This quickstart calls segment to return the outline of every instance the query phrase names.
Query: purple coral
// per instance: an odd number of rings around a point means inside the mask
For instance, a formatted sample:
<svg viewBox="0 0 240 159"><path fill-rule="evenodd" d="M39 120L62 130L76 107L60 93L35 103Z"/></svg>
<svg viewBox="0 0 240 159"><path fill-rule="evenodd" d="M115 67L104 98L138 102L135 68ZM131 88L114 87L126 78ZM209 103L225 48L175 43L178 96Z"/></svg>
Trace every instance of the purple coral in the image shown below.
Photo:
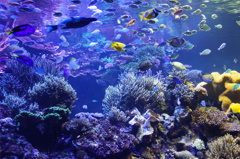
<svg viewBox="0 0 240 159"><path fill-rule="evenodd" d="M89 121L87 122L92 124L86 124L82 122L77 122L79 123L74 125L81 128L78 135L74 142L73 142L76 149L80 150L84 150L89 153L93 154L97 156L105 157L110 155L114 155L118 153L122 152L125 150L133 148L138 142L138 140L131 134L125 133L120 130L115 126L111 125L109 121L103 118L98 116L98 117L94 116L94 114L86 113L80 113L76 116L80 117L81 116L80 120L84 120ZM80 129L78 128L73 129L73 124L70 129L68 125L74 123L70 121L65 124L64 128L67 130L66 128L71 132L70 130L75 130ZM83 132L84 130L84 133L80 133ZM82 123L82 125L79 124ZM76 118L75 121L77 120Z"/></svg>

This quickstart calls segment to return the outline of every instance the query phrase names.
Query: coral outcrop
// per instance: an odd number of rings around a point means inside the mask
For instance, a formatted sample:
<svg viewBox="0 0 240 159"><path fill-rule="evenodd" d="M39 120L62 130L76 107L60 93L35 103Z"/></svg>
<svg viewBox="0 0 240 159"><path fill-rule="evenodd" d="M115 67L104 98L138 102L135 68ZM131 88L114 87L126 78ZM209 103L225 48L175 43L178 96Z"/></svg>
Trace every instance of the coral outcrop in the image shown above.
<svg viewBox="0 0 240 159"><path fill-rule="evenodd" d="M212 72L211 74L213 78L214 81L211 83L202 82L197 85L195 89L198 95L203 96L207 96L210 98L214 98L212 99L217 100L223 104L221 104L221 108L223 111L227 111L231 103L240 103L240 98L238 98L240 95L240 89L235 85L239 83L240 83L240 73L236 71L229 71L231 72L226 72L222 74L220 74L217 72Z"/></svg>
<svg viewBox="0 0 240 159"><path fill-rule="evenodd" d="M65 81L62 78L50 75L46 75L48 76L44 76L44 81L42 82L36 83L32 88L28 90L28 97L29 101L38 103L41 109L53 106L65 105L69 108L70 108L73 102L77 99L75 90Z"/></svg>
<svg viewBox="0 0 240 159"><path fill-rule="evenodd" d="M225 136L220 137L213 141L209 143L209 150L207 153L208 158L211 159L223 158L230 159L240 159L240 146L239 144L240 138L235 138L231 135L230 134L226 134Z"/></svg>
<svg viewBox="0 0 240 159"><path fill-rule="evenodd" d="M124 111L129 110L131 110L136 107L142 113L146 111L147 109L151 109L154 111L158 112L165 111L167 108L165 101L165 97L164 93L165 87L161 79L153 76L141 75L136 75L133 73L124 73L119 77L120 83L116 86L110 86L106 89L106 93L104 98L103 101L103 110L106 114L110 111L113 106L118 108L119 109Z"/></svg>

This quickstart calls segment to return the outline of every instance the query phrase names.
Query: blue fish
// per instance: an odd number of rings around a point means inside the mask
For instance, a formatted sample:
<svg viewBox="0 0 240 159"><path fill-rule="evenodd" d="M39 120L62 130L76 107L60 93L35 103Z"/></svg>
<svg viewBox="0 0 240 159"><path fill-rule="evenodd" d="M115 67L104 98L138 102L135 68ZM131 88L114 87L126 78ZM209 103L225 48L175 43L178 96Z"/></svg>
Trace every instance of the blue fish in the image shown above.
<svg viewBox="0 0 240 159"><path fill-rule="evenodd" d="M167 45L167 42L163 41L165 42L161 42L157 45L160 47L164 47L163 46Z"/></svg>
<svg viewBox="0 0 240 159"><path fill-rule="evenodd" d="M34 65L34 61L29 57L25 55L22 55L12 54L13 57L16 57L17 61L22 64L27 66L32 67Z"/></svg>
<svg viewBox="0 0 240 159"><path fill-rule="evenodd" d="M98 21L97 20L96 18L92 18L78 17L73 17L69 19L67 19L65 20L60 23L61 24L55 25L48 25L47 27L49 28L48 32L51 32L58 29L59 28L64 29L79 28L83 27L94 21Z"/></svg>
<svg viewBox="0 0 240 159"><path fill-rule="evenodd" d="M92 6L96 4L97 2L97 0L92 0L89 4L88 6Z"/></svg>
<svg viewBox="0 0 240 159"><path fill-rule="evenodd" d="M9 35L12 34L19 37L26 36L28 36L34 33L36 30L34 27L28 24L22 24L24 25L20 25L16 27L15 26L12 30L5 32Z"/></svg>
<svg viewBox="0 0 240 159"><path fill-rule="evenodd" d="M108 8L110 9L106 9L106 11L113 12L117 11L116 10L115 8Z"/></svg>
<svg viewBox="0 0 240 159"><path fill-rule="evenodd" d="M184 38L180 37L176 37L172 39L169 41L169 44L174 47L180 47L184 45L186 41Z"/></svg>
<svg viewBox="0 0 240 159"><path fill-rule="evenodd" d="M181 78L177 76L171 75L168 76L170 77L174 80L172 81L178 84L182 84L183 82Z"/></svg>
<svg viewBox="0 0 240 159"><path fill-rule="evenodd" d="M33 69L33 73L34 72L40 75L45 75L46 73L46 71L42 68L35 68L37 69Z"/></svg>

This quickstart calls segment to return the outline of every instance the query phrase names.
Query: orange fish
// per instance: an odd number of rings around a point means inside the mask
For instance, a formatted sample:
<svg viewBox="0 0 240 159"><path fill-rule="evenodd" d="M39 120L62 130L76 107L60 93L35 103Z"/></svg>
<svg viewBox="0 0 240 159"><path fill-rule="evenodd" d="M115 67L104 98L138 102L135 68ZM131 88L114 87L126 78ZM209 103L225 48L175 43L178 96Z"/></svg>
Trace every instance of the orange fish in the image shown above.
<svg viewBox="0 0 240 159"><path fill-rule="evenodd" d="M136 19L132 19L127 23L126 24L127 27L133 25L136 21Z"/></svg>

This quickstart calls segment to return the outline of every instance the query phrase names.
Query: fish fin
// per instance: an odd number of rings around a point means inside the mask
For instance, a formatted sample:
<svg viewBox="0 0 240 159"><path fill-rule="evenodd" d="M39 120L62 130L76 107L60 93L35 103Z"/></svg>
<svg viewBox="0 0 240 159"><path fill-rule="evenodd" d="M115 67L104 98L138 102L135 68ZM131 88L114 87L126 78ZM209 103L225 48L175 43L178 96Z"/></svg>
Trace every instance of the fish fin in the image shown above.
<svg viewBox="0 0 240 159"><path fill-rule="evenodd" d="M48 28L47 32L49 33L53 31L58 29L58 25L47 25L46 27Z"/></svg>
<svg viewBox="0 0 240 159"><path fill-rule="evenodd" d="M6 31L7 35L9 35L13 33L13 31Z"/></svg>

